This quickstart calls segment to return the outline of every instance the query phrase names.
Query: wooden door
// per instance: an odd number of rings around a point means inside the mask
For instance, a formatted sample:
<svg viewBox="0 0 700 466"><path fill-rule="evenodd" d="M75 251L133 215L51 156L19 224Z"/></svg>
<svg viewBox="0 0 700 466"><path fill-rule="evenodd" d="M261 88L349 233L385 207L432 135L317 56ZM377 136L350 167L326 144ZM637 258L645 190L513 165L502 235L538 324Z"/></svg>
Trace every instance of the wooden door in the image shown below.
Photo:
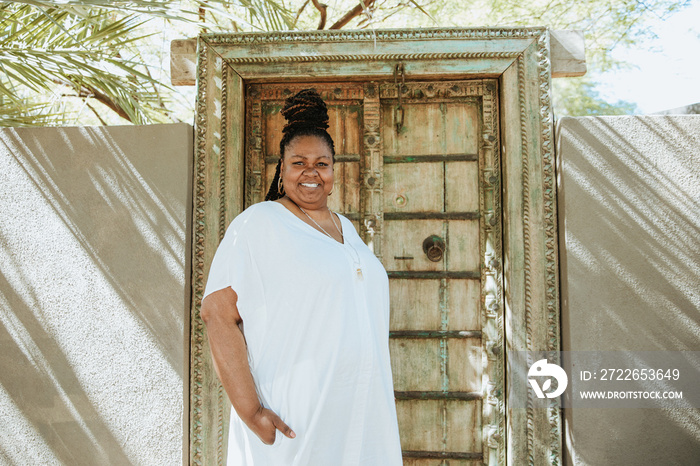
<svg viewBox="0 0 700 466"><path fill-rule="evenodd" d="M335 185L329 207L351 219L365 241L382 261L389 274L392 301L390 347L404 462L408 465L459 465L503 462L502 440L490 433L503 430L504 420L498 398L503 389L501 278L500 177L498 147L497 80L472 80L468 81L307 83L301 84L250 84L246 90L246 206L263 200L279 157L279 141L284 120L279 111L285 98L303 88L312 87L319 91L329 107L330 133L336 144Z"/></svg>

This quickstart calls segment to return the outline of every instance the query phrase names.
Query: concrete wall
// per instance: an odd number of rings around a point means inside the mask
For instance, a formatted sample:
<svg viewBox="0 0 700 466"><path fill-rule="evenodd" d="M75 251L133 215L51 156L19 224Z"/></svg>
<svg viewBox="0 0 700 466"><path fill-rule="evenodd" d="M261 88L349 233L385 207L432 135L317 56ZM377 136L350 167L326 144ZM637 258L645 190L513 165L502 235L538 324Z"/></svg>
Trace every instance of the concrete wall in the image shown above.
<svg viewBox="0 0 700 466"><path fill-rule="evenodd" d="M0 465L104 464L174 465L183 463L186 430L187 336L189 229L192 127L181 124L143 127L0 129L0 374Z"/></svg>
<svg viewBox="0 0 700 466"><path fill-rule="evenodd" d="M558 127L559 193L563 350L700 351L700 116L565 118ZM700 411L696 409L659 408L653 409L565 409L565 429L566 465L697 465L700 460Z"/></svg>

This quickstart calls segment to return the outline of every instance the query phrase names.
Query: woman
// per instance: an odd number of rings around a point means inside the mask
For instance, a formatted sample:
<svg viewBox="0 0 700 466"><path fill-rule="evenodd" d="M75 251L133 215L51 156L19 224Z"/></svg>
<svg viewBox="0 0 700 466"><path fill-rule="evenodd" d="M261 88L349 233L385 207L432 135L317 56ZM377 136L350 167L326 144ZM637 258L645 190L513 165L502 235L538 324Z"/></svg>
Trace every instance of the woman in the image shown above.
<svg viewBox="0 0 700 466"><path fill-rule="evenodd" d="M349 220L330 211L326 203L333 187L334 144L328 133L327 107L315 90L305 90L286 100L282 113L287 120L280 146L281 157L266 201L249 207L231 223L212 263L200 313L206 325L215 368L233 406L229 439L228 465L282 466L401 465L401 458L388 349L389 312L388 278L381 264L361 240Z"/></svg>

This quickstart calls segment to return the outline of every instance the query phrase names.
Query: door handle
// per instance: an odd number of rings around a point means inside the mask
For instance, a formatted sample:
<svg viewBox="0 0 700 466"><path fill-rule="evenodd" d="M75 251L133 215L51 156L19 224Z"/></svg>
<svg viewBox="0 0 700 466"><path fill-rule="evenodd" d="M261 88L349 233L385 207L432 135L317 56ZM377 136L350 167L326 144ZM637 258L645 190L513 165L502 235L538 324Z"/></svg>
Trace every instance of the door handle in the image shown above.
<svg viewBox="0 0 700 466"><path fill-rule="evenodd" d="M445 244L444 240L440 237L436 235L432 235L423 240L423 250L430 261L434 262L438 262L442 259L445 249Z"/></svg>

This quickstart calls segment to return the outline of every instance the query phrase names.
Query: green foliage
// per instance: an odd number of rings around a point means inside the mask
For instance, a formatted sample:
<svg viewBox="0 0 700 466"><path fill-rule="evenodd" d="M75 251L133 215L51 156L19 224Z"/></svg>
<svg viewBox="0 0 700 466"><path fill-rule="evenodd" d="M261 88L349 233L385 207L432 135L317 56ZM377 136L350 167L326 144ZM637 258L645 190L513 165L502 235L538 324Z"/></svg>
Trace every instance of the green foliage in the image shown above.
<svg viewBox="0 0 700 466"><path fill-rule="evenodd" d="M553 104L554 112L557 117L574 116L630 115L640 113L636 104L624 101L609 102L602 99L596 89L596 84L585 77L577 78L558 79L553 81Z"/></svg>
<svg viewBox="0 0 700 466"><path fill-rule="evenodd" d="M644 26L648 18L666 16L689 4L690 0L589 0L582 2L559 0L361 0L329 0L327 5L315 0L87 0L28 0L20 2L0 2L0 125L66 125L131 123L138 124L191 120L193 111L192 88L169 88L167 53L170 40L195 36L201 32L215 32L317 29L324 15L323 28L434 27L438 26L481 27L549 26L554 29L582 29L586 35L588 70L601 71L617 66L609 53L616 45L628 45L653 33ZM554 88L555 108L559 115L614 114L636 112L632 105L624 102L606 103L598 96L593 83L587 80L555 80Z"/></svg>
<svg viewBox="0 0 700 466"><path fill-rule="evenodd" d="M690 4L690 0L590 0L575 2L567 0L485 0L487 15L482 19L483 25L508 26L545 25L553 29L563 29L582 30L585 34L588 64L598 70L603 71L615 66L609 52L618 45L630 45L643 38L654 34L646 25L647 20L653 18L664 18Z"/></svg>
<svg viewBox="0 0 700 466"><path fill-rule="evenodd" d="M186 25L190 36L196 36L200 30L226 28L233 24L240 24L252 30L292 27L292 17L289 11L274 0L242 0L229 9L227 0L197 0L189 2L157 0L104 1L100 0L69 0L61 2L38 1L0 2L0 126L43 126L77 124L154 123L177 121L176 111L181 111L178 93L164 83L163 61L154 56L153 49L163 43L163 31L174 24Z"/></svg>
<svg viewBox="0 0 700 466"><path fill-rule="evenodd" d="M3 34L0 41L0 95L3 104L0 113L2 124L28 125L68 124L76 117L69 104L72 97L95 111L92 101L98 102L128 121L135 123L166 121L165 102L156 89L157 83L151 78L148 68L144 65L134 44L147 38L137 32L143 22L133 15L118 17L103 9L93 9L76 14L65 9L52 8L46 9L16 3L0 5L0 22L3 26Z"/></svg>

